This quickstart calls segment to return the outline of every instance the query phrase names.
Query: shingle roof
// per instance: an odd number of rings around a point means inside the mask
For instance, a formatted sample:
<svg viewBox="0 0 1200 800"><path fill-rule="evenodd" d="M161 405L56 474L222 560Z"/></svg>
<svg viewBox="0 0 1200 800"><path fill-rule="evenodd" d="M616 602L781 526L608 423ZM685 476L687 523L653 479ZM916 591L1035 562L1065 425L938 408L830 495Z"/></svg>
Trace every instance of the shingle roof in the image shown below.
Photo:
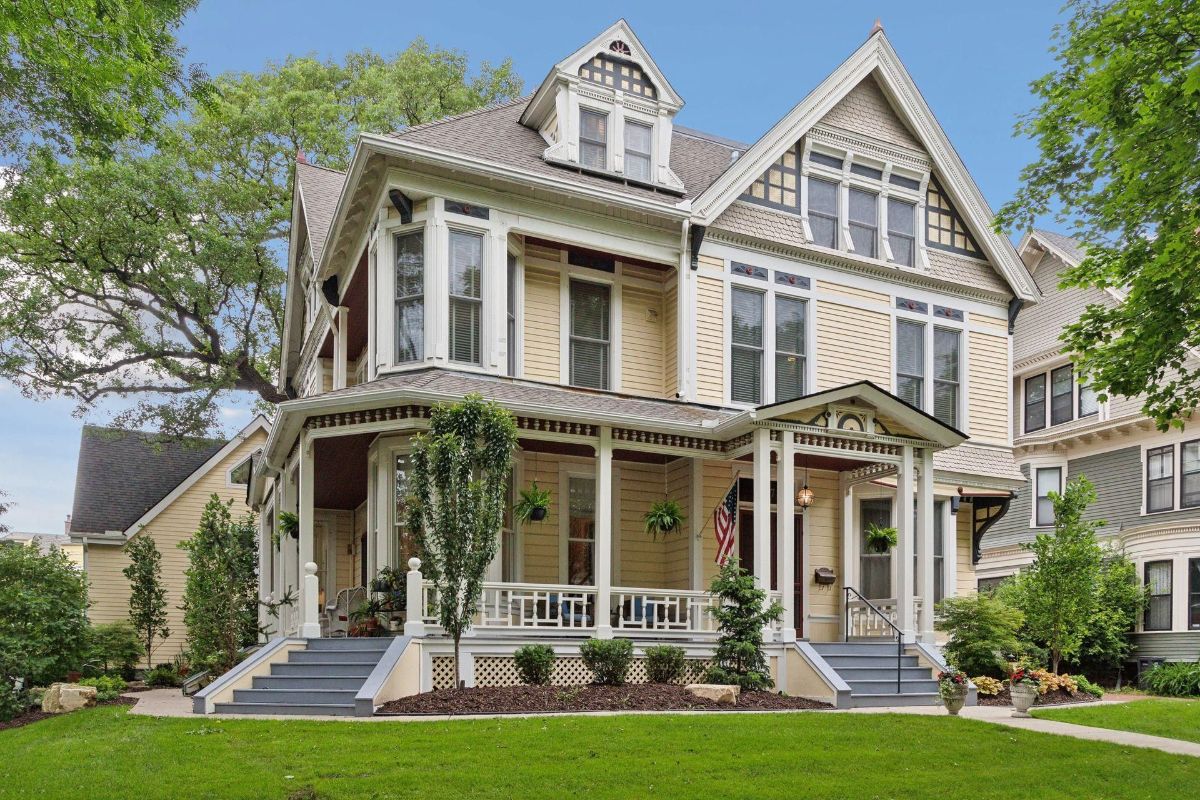
<svg viewBox="0 0 1200 800"><path fill-rule="evenodd" d="M296 165L296 180L300 188L308 233L314 262L319 262L333 218L336 206L346 178L345 173L298 161Z"/></svg>
<svg viewBox="0 0 1200 800"><path fill-rule="evenodd" d="M1077 264L1086 257L1086 252L1079 241L1070 236L1042 229L1035 229L1034 234L1049 244L1059 249Z"/></svg>
<svg viewBox="0 0 1200 800"><path fill-rule="evenodd" d="M939 470L1000 478L1008 480L1024 481L1025 477L1016 466L1010 449L964 443L955 447L934 452L934 469Z"/></svg>
<svg viewBox="0 0 1200 800"><path fill-rule="evenodd" d="M625 183L621 180L576 171L546 162L543 158L547 143L538 132L522 125L519 120L530 98L526 97L398 131L388 135L394 138L480 159L550 177L568 177L580 185L607 188L641 198L651 198L672 205L679 201L677 195ZM685 185L684 197L694 197L710 185L732 162L732 154L739 149L732 142L685 129L675 129L672 140L671 167Z"/></svg>
<svg viewBox="0 0 1200 800"><path fill-rule="evenodd" d="M71 521L72 534L124 531L223 447L226 441L207 439L163 440L155 434L85 425L82 431Z"/></svg>

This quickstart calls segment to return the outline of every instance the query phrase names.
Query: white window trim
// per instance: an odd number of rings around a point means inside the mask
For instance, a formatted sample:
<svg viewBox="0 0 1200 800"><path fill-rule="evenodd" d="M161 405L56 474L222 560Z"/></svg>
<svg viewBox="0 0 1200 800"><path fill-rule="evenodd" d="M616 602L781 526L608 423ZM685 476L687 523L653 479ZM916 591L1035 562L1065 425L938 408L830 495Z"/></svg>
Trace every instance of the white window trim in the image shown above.
<svg viewBox="0 0 1200 800"><path fill-rule="evenodd" d="M514 341L505 341L503 372L507 372L508 355L511 350L515 353L513 358L514 368L512 378L520 378L524 376L524 319L525 297L525 258L523 246L509 243L506 250L506 262L505 267L507 271L507 256L512 256L516 259L513 277L515 284L513 291L514 299ZM505 330L507 339L507 305L504 306Z"/></svg>
<svg viewBox="0 0 1200 800"><path fill-rule="evenodd" d="M562 585L569 585L569 540L570 536L569 485L570 478L581 478L591 480L595 483L597 477L595 469L588 470L581 460L573 460L569 462L562 462L559 467L558 508L559 548L559 560L558 583ZM593 556L594 562L597 556L594 537L593 542ZM595 576L596 564L593 562L593 579ZM595 580L587 586L595 586Z"/></svg>
<svg viewBox="0 0 1200 800"><path fill-rule="evenodd" d="M570 379L570 284L572 280L610 286L609 331L609 389L599 391L619 392L622 388L621 374L622 346L621 324L622 318L623 266L619 259L614 258L614 269L612 273L568 264L568 250L562 248L560 255L560 384L565 387L572 386Z"/></svg>
<svg viewBox="0 0 1200 800"><path fill-rule="evenodd" d="M1033 529L1050 530L1054 525L1039 525L1037 519L1037 502L1038 498L1037 479L1037 470L1054 469L1059 469L1059 485L1057 491L1061 494L1068 479L1067 470L1067 460L1063 458L1044 458L1029 462L1030 474L1029 478L1030 504L1029 527Z"/></svg>
<svg viewBox="0 0 1200 800"><path fill-rule="evenodd" d="M1022 436L1043 435L1054 429L1061 429L1084 420L1091 422L1100 422L1109 420L1109 401L1097 401L1097 412L1080 417L1079 403L1081 383L1077 369L1072 369L1072 418L1065 422L1053 423L1051 415L1052 372L1073 363L1068 359L1058 359L1051 363L1018 375L1017 397L1014 406L1019 409L1020 431ZM1043 401L1045 425L1032 431L1026 429L1026 381L1043 375L1045 379L1045 395Z"/></svg>
<svg viewBox="0 0 1200 800"><path fill-rule="evenodd" d="M235 483L232 478L233 472L252 459L258 459L263 452L262 448L257 448L250 454L236 463L226 470L225 475L225 484L226 488L231 488L246 487L247 483Z"/></svg>
<svg viewBox="0 0 1200 800"><path fill-rule="evenodd" d="M497 282L493 273L494 269L488 254L490 228L464 224L457 221L446 225L446 290L444 298L444 333L446 352L446 363L452 365L456 369L469 369L473 368L485 371L489 361L488 352L491 314L495 314L494 303L489 303L488 299L494 297ZM450 309L452 297L449 288L450 237L453 232L479 237L481 254L480 275L480 298L479 363L453 361L449 350L450 336ZM507 317L506 295L501 301Z"/></svg>
<svg viewBox="0 0 1200 800"><path fill-rule="evenodd" d="M621 104L608 105L595 102L580 96L576 112L575 130L577 161L582 168L589 169L597 169L584 164L582 157L582 121L584 112L591 112L606 117L605 163L603 171L616 172L616 141L618 137L618 131L623 120L618 112Z"/></svg>
<svg viewBox="0 0 1200 800"><path fill-rule="evenodd" d="M892 395L898 392L897 378L899 359L899 341L896 333L899 320L923 324L924 368L922 383L922 411L933 417L934 389L934 329L940 328L957 332L959 336L959 363L958 400L956 412L957 429L969 435L969 340L968 315L964 312L964 320L960 321L935 317L932 313L933 305L942 305L944 301L914 297L910 298L927 304L929 311L924 314L895 307L899 295L891 295L891 334L892 338L890 379Z"/></svg>

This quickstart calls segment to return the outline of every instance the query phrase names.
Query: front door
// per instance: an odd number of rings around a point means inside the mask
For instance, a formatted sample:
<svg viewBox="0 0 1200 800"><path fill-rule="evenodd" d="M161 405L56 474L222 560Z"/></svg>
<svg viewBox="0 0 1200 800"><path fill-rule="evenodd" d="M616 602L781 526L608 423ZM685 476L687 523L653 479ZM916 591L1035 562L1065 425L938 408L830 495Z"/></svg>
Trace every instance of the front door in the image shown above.
<svg viewBox="0 0 1200 800"><path fill-rule="evenodd" d="M791 625L798 631L802 630L803 608L803 590L805 577L802 573L803 516L798 514L794 518L793 526L794 546L794 577L793 586L788 588L794 593L793 606L795 615ZM753 510L744 509L739 512L739 534L738 551L739 565L752 572L754 560ZM771 580L771 590L779 590L778 540L777 533L777 515L772 511L770 524Z"/></svg>

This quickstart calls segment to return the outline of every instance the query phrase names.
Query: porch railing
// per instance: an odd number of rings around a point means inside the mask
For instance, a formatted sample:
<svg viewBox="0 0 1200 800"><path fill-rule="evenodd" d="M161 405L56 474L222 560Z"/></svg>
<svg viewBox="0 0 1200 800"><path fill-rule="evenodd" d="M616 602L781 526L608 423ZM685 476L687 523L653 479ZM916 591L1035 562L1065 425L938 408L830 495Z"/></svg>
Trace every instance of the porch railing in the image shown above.
<svg viewBox="0 0 1200 800"><path fill-rule="evenodd" d="M846 586L844 590L844 597L846 640L849 641L855 634L851 633L853 619L855 614L852 608L852 603L863 611L856 615L861 618L868 615L879 622L863 623L868 627L878 624L883 626L894 640L896 644L896 693L901 694L902 666L902 660L904 645L902 632L893 619L882 609L863 596L854 587Z"/></svg>
<svg viewBox="0 0 1200 800"><path fill-rule="evenodd" d="M846 609L846 632L848 637L854 638L891 637L893 629L898 625L898 601L894 599L867 600L855 591L853 597L847 592ZM919 597L913 598L915 620L918 624L917 629L923 629L920 625L923 605Z"/></svg>

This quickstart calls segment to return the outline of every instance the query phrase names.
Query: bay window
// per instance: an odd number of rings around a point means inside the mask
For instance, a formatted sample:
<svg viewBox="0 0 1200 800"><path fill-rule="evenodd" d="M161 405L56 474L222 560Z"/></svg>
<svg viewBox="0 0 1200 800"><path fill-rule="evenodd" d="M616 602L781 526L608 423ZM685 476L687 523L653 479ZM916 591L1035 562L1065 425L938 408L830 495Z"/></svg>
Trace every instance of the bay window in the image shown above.
<svg viewBox="0 0 1200 800"><path fill-rule="evenodd" d="M897 342L896 357L896 396L918 409L923 408L925 365L925 328L924 324L898 319L896 327Z"/></svg>
<svg viewBox="0 0 1200 800"><path fill-rule="evenodd" d="M888 225L888 239L894 263L904 266L913 266L915 259L915 235L916 205L890 196L887 203Z"/></svg>
<svg viewBox="0 0 1200 800"><path fill-rule="evenodd" d="M624 129L624 174L629 178L650 182L652 175L652 126L627 120Z"/></svg>
<svg viewBox="0 0 1200 800"><path fill-rule="evenodd" d="M1146 450L1146 482L1145 505L1147 513L1151 513L1172 510L1174 506L1174 445L1170 445Z"/></svg>
<svg viewBox="0 0 1200 800"><path fill-rule="evenodd" d="M806 303L802 300L777 294L775 301L775 402L797 398L805 394L805 353Z"/></svg>
<svg viewBox="0 0 1200 800"><path fill-rule="evenodd" d="M1144 579L1148 596L1143 622L1143 631L1170 631L1172 627L1172 574L1173 562L1169 560L1145 562L1144 569Z"/></svg>
<svg viewBox="0 0 1200 800"><path fill-rule="evenodd" d="M610 350L611 338L610 301L611 291L608 285L572 279L569 288L570 330L569 343L569 375L571 385L606 390L610 385Z"/></svg>
<svg viewBox="0 0 1200 800"><path fill-rule="evenodd" d="M1061 493L1062 469L1058 467L1051 468L1039 468L1035 470L1035 487L1036 491L1035 508L1035 525L1039 527L1053 526L1055 519L1053 502L1049 496L1051 492Z"/></svg>
<svg viewBox="0 0 1200 800"><path fill-rule="evenodd" d="M483 239L482 235L451 230L449 236L449 355L451 361L482 366L481 348L482 302L481 283L482 279Z"/></svg>
<svg viewBox="0 0 1200 800"><path fill-rule="evenodd" d="M580 162L583 166L600 170L607 169L607 149L608 115L600 112L584 109L580 109L580 133L579 138Z"/></svg>
<svg viewBox="0 0 1200 800"><path fill-rule="evenodd" d="M878 221L878 194L851 187L849 191L849 227L851 240L856 254L873 258L877 257Z"/></svg>
<svg viewBox="0 0 1200 800"><path fill-rule="evenodd" d="M1051 398L1050 402L1051 410L1051 425L1057 425L1073 420L1073 408L1074 390L1073 367L1069 364L1051 371Z"/></svg>
<svg viewBox="0 0 1200 800"><path fill-rule="evenodd" d="M731 295L731 350L730 354L731 374L730 383L731 401L738 403L759 404L762 400L762 369L763 353L764 293L734 286Z"/></svg>
<svg viewBox="0 0 1200 800"><path fill-rule="evenodd" d="M401 364L424 360L424 232L417 231L396 236L394 241L395 249L395 362Z"/></svg>

